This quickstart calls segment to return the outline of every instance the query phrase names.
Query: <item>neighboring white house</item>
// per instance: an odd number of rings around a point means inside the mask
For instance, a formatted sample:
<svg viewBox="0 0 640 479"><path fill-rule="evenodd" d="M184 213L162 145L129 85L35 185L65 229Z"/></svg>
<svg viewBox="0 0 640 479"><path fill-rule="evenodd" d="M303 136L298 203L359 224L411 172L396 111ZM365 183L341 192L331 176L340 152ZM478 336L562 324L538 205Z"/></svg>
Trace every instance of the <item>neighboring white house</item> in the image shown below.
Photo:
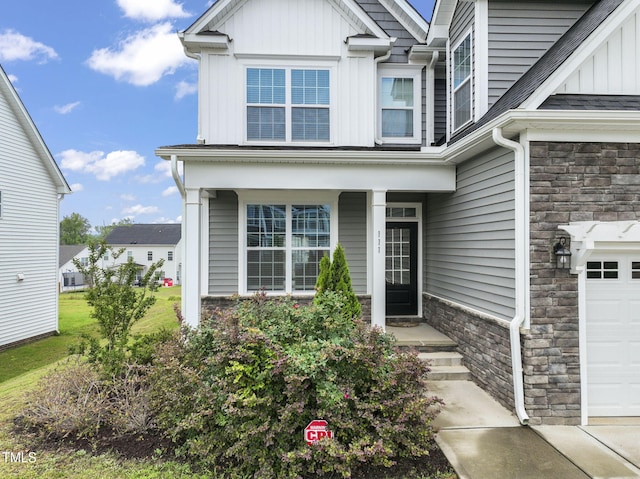
<svg viewBox="0 0 640 479"><path fill-rule="evenodd" d="M83 245L61 245L59 251L59 270L58 279L60 292L67 292L81 290L86 287L84 276L78 272L78 269L74 263L74 260L78 260L83 264L88 264L89 254L88 246Z"/></svg>
<svg viewBox="0 0 640 479"><path fill-rule="evenodd" d="M145 275L150 265L161 259L165 261L161 269L161 279L170 278L174 285L181 284L182 270L181 224L132 224L130 225L116 226L105 238L105 242L116 249L125 248L124 252L117 262L124 262L130 258L141 267L139 275Z"/></svg>
<svg viewBox="0 0 640 479"><path fill-rule="evenodd" d="M188 55L199 60L199 111L195 144L159 147L156 154L169 161L183 200L184 265L182 311L188 324L198 326L203 304L224 304L231 295L249 295L262 288L272 295L312 296L320 258L340 243L345 249L355 290L371 323L384 327L387 315L419 316L456 340L475 381L515 412L524 424L587 424L595 416L640 416L640 47L640 4L639 0L436 1L430 26L405 0L219 0L179 36ZM572 256L556 263L557 243L564 244Z"/></svg>
<svg viewBox="0 0 640 479"><path fill-rule="evenodd" d="M0 349L19 342L57 333L58 327L58 293L57 286L59 230L59 201L71 190L4 70L0 66Z"/></svg>

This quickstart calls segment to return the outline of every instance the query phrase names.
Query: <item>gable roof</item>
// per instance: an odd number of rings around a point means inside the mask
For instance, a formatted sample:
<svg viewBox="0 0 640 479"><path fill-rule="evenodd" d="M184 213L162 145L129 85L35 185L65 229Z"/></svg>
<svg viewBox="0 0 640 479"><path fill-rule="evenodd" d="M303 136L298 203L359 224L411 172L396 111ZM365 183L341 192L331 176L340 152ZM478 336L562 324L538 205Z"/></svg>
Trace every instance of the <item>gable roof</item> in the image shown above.
<svg viewBox="0 0 640 479"><path fill-rule="evenodd" d="M579 94L557 94L549 97L539 107L540 110L608 110L631 111L640 111L640 95L601 95Z"/></svg>
<svg viewBox="0 0 640 479"><path fill-rule="evenodd" d="M57 193L62 194L70 194L71 190L61 171L55 161L23 103L1 65L0 66L0 95L3 95L7 101L17 121L20 125L31 143L38 156L42 161L57 189Z"/></svg>
<svg viewBox="0 0 640 479"><path fill-rule="evenodd" d="M565 63L568 59L585 41L625 0L602 0L595 3L538 61L501 97L493 105L482 118L461 132L452 137L450 143L457 141L483 126L507 111L520 107L526 100L532 96L541 85Z"/></svg>
<svg viewBox="0 0 640 479"><path fill-rule="evenodd" d="M77 255L87 247L86 245L61 245L59 248L59 268L70 261Z"/></svg>
<svg viewBox="0 0 640 479"><path fill-rule="evenodd" d="M136 245L177 245L181 238L181 224L132 224L128 225L116 226L105 239L106 243L113 246Z"/></svg>

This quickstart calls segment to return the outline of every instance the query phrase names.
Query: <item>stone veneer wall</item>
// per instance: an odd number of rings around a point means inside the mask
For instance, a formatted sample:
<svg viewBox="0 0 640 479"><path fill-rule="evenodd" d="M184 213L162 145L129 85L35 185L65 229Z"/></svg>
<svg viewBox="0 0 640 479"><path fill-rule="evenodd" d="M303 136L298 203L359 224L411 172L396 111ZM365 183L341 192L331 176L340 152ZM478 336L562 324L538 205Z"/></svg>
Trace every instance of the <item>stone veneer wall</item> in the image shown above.
<svg viewBox="0 0 640 479"><path fill-rule="evenodd" d="M474 381L490 394L508 409L514 411L514 402L509 333L508 324L497 321L492 318L459 306L428 294L423 294L423 313L427 323L448 336L457 343L458 352L463 355L465 366L471 371Z"/></svg>
<svg viewBox="0 0 640 479"><path fill-rule="evenodd" d="M202 317L204 321L211 316L213 310L218 308L223 309L231 308L238 300L247 299L246 297L232 296L207 296L202 299ZM363 321L370 322L371 318L371 297L368 295L357 295L359 301L362 309L362 317ZM304 305L310 304L313 300L313 296L293 296L292 294L291 298Z"/></svg>
<svg viewBox="0 0 640 479"><path fill-rule="evenodd" d="M640 144L612 143L572 143L532 142L530 146L530 298L531 328L521 337L524 379L525 406L532 425L543 424L576 425L580 423L581 393L579 358L578 285L576 276L556 268L552 250L559 237L567 235L557 226L580 221L613 221L640 220L640 169ZM475 380L506 407L513 411L513 392L509 343L509 331L497 322L467 309L424 294L424 312L426 321L455 340Z"/></svg>
<svg viewBox="0 0 640 479"><path fill-rule="evenodd" d="M552 246L560 236L567 236L557 225L580 221L609 221L640 220L640 210L635 209L640 200L640 145L621 143L571 143L531 142L530 149L530 232L531 330L524 337L523 363L525 378L525 408L538 424L580 424L580 391L578 301L577 276L555 268Z"/></svg>

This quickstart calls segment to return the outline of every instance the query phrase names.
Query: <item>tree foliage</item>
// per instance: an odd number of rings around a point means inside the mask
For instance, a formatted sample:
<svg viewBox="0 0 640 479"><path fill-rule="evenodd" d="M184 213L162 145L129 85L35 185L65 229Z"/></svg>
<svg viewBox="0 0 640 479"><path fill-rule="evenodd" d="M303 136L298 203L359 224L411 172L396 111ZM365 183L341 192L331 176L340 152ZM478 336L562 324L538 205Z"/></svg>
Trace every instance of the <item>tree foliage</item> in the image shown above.
<svg viewBox="0 0 640 479"><path fill-rule="evenodd" d="M314 300L317 304L323 301L323 292L330 291L336 292L344 296L345 302L343 313L351 318L360 318L361 314L361 306L353 289L348 265L345 252L342 246L338 244L333 253L333 262L325 255L322 259L319 266L319 274L316 283L316 296Z"/></svg>
<svg viewBox="0 0 640 479"><path fill-rule="evenodd" d="M60 245L82 245L87 243L91 237L90 235L91 225L88 219L77 213L72 213L72 214L64 217L60 223Z"/></svg>
<svg viewBox="0 0 640 479"><path fill-rule="evenodd" d="M73 263L85 277L90 287L86 295L87 302L93 309L90 315L97 320L103 342L96 340L90 341L89 358L103 366L106 374L119 374L125 365L128 343L133 325L144 316L147 311L155 302L155 298L151 293L157 290L163 260L153 263L138 282L139 266L129 257L126 262L117 263L118 259L124 252L124 248L117 250L103 242L90 244L88 263L84 265L75 258ZM106 254L113 263L104 266Z"/></svg>

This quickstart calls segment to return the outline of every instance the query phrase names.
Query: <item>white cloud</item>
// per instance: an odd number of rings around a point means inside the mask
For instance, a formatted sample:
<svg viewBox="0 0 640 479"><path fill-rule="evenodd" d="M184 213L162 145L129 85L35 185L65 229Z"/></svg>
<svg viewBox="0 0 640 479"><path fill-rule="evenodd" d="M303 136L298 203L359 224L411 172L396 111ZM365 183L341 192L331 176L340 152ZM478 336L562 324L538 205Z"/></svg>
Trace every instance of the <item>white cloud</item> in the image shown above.
<svg viewBox="0 0 640 479"><path fill-rule="evenodd" d="M188 95L195 94L198 92L198 87L197 83L189 83L184 81L180 81L176 86L176 90L175 99L179 100L183 98Z"/></svg>
<svg viewBox="0 0 640 479"><path fill-rule="evenodd" d="M119 44L117 48L105 48L94 50L87 63L91 69L137 86L147 86L157 82L165 75L174 73L177 68L191 61L184 54L182 46L175 32L171 23L166 22L152 26L128 37Z"/></svg>
<svg viewBox="0 0 640 479"><path fill-rule="evenodd" d="M131 201L131 202L136 200L136 198L134 195L130 194L121 194L119 198L125 201Z"/></svg>
<svg viewBox="0 0 640 479"><path fill-rule="evenodd" d="M158 183L165 180L167 178L172 178L171 165L170 161L160 160L154 167L155 173L143 176L137 177L138 182L147 184L150 183ZM179 175L182 175L183 171L183 163L179 161L178 166Z"/></svg>
<svg viewBox="0 0 640 479"><path fill-rule="evenodd" d="M167 188L162 192L162 196L165 197L171 196L178 193L178 189L177 186L171 186Z"/></svg>
<svg viewBox="0 0 640 479"><path fill-rule="evenodd" d="M42 43L36 41L13 30L6 30L0 34L0 61L6 62L18 60L38 60L39 63L45 63L49 60L59 58L54 49Z"/></svg>
<svg viewBox="0 0 640 479"><path fill-rule="evenodd" d="M132 217L145 214L154 214L158 212L159 208L155 206L145 206L138 204L133 206L122 209L122 214Z"/></svg>
<svg viewBox="0 0 640 479"><path fill-rule="evenodd" d="M154 22L168 18L183 18L191 16L189 12L185 12L181 3L177 3L173 0L117 0L118 4L123 11L126 17L150 22Z"/></svg>
<svg viewBox="0 0 640 479"><path fill-rule="evenodd" d="M15 84L19 81L18 77L12 74L8 74L8 77L11 83L15 86Z"/></svg>
<svg viewBox="0 0 640 479"><path fill-rule="evenodd" d="M82 184L78 183L73 183L75 184L70 185L72 192L79 192L84 190L84 186Z"/></svg>
<svg viewBox="0 0 640 479"><path fill-rule="evenodd" d="M58 113L64 115L65 115L71 112L81 104L81 102L77 101L75 102L69 103L65 105L59 106L54 106L54 110Z"/></svg>
<svg viewBox="0 0 640 479"><path fill-rule="evenodd" d="M113 177L123 173L137 169L145 164L144 158L134 151L114 151L109 153L105 156L104 152L100 151L95 151L87 153L71 149L64 151L58 155L62 158L60 163L63 169L80 172L94 174L98 180L107 181Z"/></svg>

